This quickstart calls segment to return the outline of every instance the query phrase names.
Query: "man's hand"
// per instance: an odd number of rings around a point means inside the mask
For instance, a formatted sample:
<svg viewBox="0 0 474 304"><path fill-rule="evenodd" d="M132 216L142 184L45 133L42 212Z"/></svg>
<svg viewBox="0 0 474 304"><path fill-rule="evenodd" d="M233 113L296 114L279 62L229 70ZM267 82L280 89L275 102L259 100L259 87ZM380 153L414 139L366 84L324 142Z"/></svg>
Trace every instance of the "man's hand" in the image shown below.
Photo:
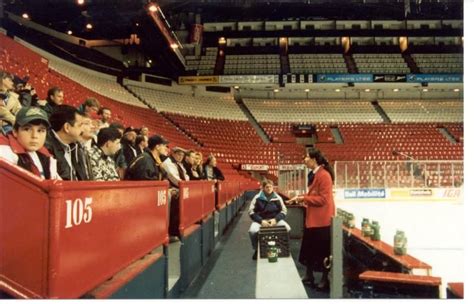
<svg viewBox="0 0 474 304"><path fill-rule="evenodd" d="M262 220L261 225L263 227L270 227L270 225L269 221L266 220Z"/></svg>
<svg viewBox="0 0 474 304"><path fill-rule="evenodd" d="M271 219L268 221L270 226L271 227L275 226L277 222L276 219Z"/></svg>

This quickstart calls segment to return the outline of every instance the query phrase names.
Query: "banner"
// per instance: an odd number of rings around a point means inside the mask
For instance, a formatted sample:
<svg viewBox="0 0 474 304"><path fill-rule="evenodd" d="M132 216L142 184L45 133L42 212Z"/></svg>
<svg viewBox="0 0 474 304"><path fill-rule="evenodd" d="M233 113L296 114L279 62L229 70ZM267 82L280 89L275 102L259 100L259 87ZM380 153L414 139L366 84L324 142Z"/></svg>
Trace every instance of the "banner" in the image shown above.
<svg viewBox="0 0 474 304"><path fill-rule="evenodd" d="M179 77L178 83L181 85L185 85L202 84L217 84L219 81L219 76L181 76L183 77Z"/></svg>
<svg viewBox="0 0 474 304"><path fill-rule="evenodd" d="M414 82L443 83L462 83L463 81L463 75L461 74L408 74L407 77L407 82Z"/></svg>
<svg viewBox="0 0 474 304"><path fill-rule="evenodd" d="M374 77L374 82L406 82L407 78L407 76L402 74L390 75L379 74L375 74Z"/></svg>
<svg viewBox="0 0 474 304"><path fill-rule="evenodd" d="M203 30L203 25L199 24L193 24L191 27L189 42L192 44L198 44L201 42Z"/></svg>
<svg viewBox="0 0 474 304"><path fill-rule="evenodd" d="M221 84L274 84L278 83L278 75L225 75L223 76L218 76L218 82Z"/></svg>
<svg viewBox="0 0 474 304"><path fill-rule="evenodd" d="M302 164L295 164L293 165L280 165L278 166L278 170L283 171L303 170L305 170L306 166Z"/></svg>
<svg viewBox="0 0 474 304"><path fill-rule="evenodd" d="M281 82L284 83L313 83L313 79L315 79L315 75L311 74L287 74L285 75L281 75Z"/></svg>
<svg viewBox="0 0 474 304"><path fill-rule="evenodd" d="M373 74L318 74L317 77L317 82L321 82L330 83L330 82L337 83L348 83L346 82L362 83L373 82Z"/></svg>
<svg viewBox="0 0 474 304"><path fill-rule="evenodd" d="M248 164L242 164L241 166L241 170L254 171L268 171L269 167L268 165L264 165Z"/></svg>
<svg viewBox="0 0 474 304"><path fill-rule="evenodd" d="M348 189L344 190L344 198L347 199L357 199L378 198L386 198L386 190L383 188L379 189Z"/></svg>

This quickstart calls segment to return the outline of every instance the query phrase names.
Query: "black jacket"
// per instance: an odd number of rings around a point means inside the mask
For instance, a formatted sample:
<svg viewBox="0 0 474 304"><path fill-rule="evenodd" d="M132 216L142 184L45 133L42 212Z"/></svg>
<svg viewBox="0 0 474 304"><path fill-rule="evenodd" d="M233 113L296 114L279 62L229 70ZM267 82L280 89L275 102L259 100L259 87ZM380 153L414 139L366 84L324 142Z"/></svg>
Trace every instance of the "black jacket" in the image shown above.
<svg viewBox="0 0 474 304"><path fill-rule="evenodd" d="M146 151L137 157L131 162L126 171L125 176L125 180L162 180L165 178L165 174L160 168L154 157L150 152L146 150Z"/></svg>
<svg viewBox="0 0 474 304"><path fill-rule="evenodd" d="M211 176L208 175L207 172L206 166L203 171L204 177L205 179L210 180L214 179L221 180L221 181L225 180L224 176L220 169L216 167L214 167L212 168L213 172L213 175Z"/></svg>
<svg viewBox="0 0 474 304"><path fill-rule="evenodd" d="M90 167L85 160L86 157L88 157L87 153L84 155L85 152L82 147L75 143L68 146L71 150L71 155L72 167L70 166L65 157L66 152L67 148L59 141L54 132L55 131L49 131L47 135L45 146L53 157L57 160L57 169L58 173L63 180L89 180L91 176L90 174Z"/></svg>
<svg viewBox="0 0 474 304"><path fill-rule="evenodd" d="M271 219L275 218L277 221L281 220L285 218L287 213L287 209L284 203L282 198L277 194L274 191L268 199L263 191L260 191L252 200L250 204L249 210L249 214L252 220L258 223L261 223L263 219Z"/></svg>

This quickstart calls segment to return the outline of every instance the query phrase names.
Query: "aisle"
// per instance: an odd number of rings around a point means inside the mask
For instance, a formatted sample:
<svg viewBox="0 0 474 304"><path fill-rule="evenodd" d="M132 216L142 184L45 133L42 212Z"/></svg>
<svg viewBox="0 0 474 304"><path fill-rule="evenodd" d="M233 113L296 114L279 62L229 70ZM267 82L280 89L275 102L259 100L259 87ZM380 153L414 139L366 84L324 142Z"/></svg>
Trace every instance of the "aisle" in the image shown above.
<svg viewBox="0 0 474 304"><path fill-rule="evenodd" d="M252 260L252 256L253 252L248 234L248 230L251 222L247 212L248 202L247 202L224 234L210 259L199 275L192 284L180 298L213 299L255 299L256 269L256 261Z"/></svg>
<svg viewBox="0 0 474 304"><path fill-rule="evenodd" d="M251 259L253 252L248 234L248 231L251 221L247 211L250 202L247 202L237 216L220 241L212 256L199 275L192 283L190 287L182 294L181 298L192 299L255 299L256 273L256 261ZM320 292L305 286L305 289L309 298L328 298L329 294L325 292ZM290 239L290 248L293 258L297 260L301 240ZM299 275L303 278L305 270L304 266L295 261ZM320 280L320 273L315 273L315 279Z"/></svg>

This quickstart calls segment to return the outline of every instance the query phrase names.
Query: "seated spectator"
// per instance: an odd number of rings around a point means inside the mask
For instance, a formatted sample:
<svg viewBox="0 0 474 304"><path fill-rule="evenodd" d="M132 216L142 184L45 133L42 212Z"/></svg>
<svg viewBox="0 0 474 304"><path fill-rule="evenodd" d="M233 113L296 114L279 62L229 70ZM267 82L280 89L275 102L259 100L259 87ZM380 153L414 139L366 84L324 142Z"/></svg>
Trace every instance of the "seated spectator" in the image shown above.
<svg viewBox="0 0 474 304"><path fill-rule="evenodd" d="M13 90L14 89L13 82L13 76L5 71L0 70L0 121L2 129L4 134L11 132L15 123L15 116L19 111L21 109L21 105L17 95Z"/></svg>
<svg viewBox="0 0 474 304"><path fill-rule="evenodd" d="M208 158L204 164L204 175L205 179L217 181L218 180L225 180L224 176L221 171L217 166L217 161L215 157L212 154L208 156Z"/></svg>
<svg viewBox="0 0 474 304"><path fill-rule="evenodd" d="M141 155L144 152L148 145L148 139L147 137L142 135L138 135L136 138L135 142L135 146L137 153L137 155Z"/></svg>
<svg viewBox="0 0 474 304"><path fill-rule="evenodd" d="M48 127L50 126L46 113L39 108L35 107L25 107L20 110L16 116L16 120L12 133L7 136L0 136L0 158L1 158L30 172L41 178L48 179L62 179L57 172L56 159L52 158L48 151L44 146Z"/></svg>
<svg viewBox="0 0 474 304"><path fill-rule="evenodd" d="M83 115L87 117L91 118L93 114L97 113L99 111L100 105L99 101L95 98L93 97L88 97L84 102L84 103L79 106L78 111Z"/></svg>
<svg viewBox="0 0 474 304"><path fill-rule="evenodd" d="M37 106L38 99L38 95L36 93L35 89L29 84L28 83L29 77L27 76L22 79L20 77L16 76L15 76L13 80L15 93L17 93L19 97L20 104L24 107Z"/></svg>
<svg viewBox="0 0 474 304"><path fill-rule="evenodd" d="M115 162L113 157L120 148L120 144L121 134L119 130L115 128L107 127L109 128L103 128L98 132L97 143L92 145L89 155L92 167L92 179L96 181L114 181L119 180L119 176L115 166Z"/></svg>
<svg viewBox="0 0 474 304"><path fill-rule="evenodd" d="M185 156L183 164L186 171L186 174L189 176L190 180L200 180L201 178L199 174L196 169L197 161L196 151L192 150L190 150L185 153Z"/></svg>
<svg viewBox="0 0 474 304"><path fill-rule="evenodd" d="M121 150L125 159L127 166L129 166L133 159L137 157L138 155L137 151L135 147L135 141L137 136L136 132L132 127L128 127L125 131L121 142L122 146Z"/></svg>
<svg viewBox="0 0 474 304"><path fill-rule="evenodd" d="M253 222L252 223L249 230L249 234L254 252L252 259L257 260L257 253L258 233L261 227L284 226L288 232L291 230L290 226L284 220L287 213L287 209L281 197L273 191L273 182L270 180L266 180L262 182L262 189L252 200L249 209L249 214Z"/></svg>
<svg viewBox="0 0 474 304"><path fill-rule="evenodd" d="M189 176L186 174L186 170L183 165L183 161L186 150L179 147L175 147L172 149L172 153L170 157L166 159L163 163L163 167L167 174L168 179L170 182L170 187L179 188L179 181L185 181L189 180Z"/></svg>
<svg viewBox="0 0 474 304"><path fill-rule="evenodd" d="M126 180L164 180L166 177L166 172L163 168L163 164L162 159L165 158L168 153L168 141L159 135L154 135L149 138L148 143L148 149L142 154L133 160L126 170L125 177Z"/></svg>
<svg viewBox="0 0 474 304"><path fill-rule="evenodd" d="M79 180L92 180L92 167L88 151L91 147L93 142L95 142L95 131L92 123L92 119L88 117L83 115L82 130L79 142L77 144L77 149L76 151L77 159L81 161L76 165L79 168L77 172L80 177Z"/></svg>
<svg viewBox="0 0 474 304"><path fill-rule="evenodd" d="M149 130L146 126L142 126L139 131L139 135L147 136L147 138L149 134Z"/></svg>
<svg viewBox="0 0 474 304"><path fill-rule="evenodd" d="M125 175L125 172L127 168L127 163L123 154L123 151L121 147L114 157L114 160L116 164L117 171L121 180L123 180ZM123 134L125 130L125 128L122 124L115 122L114 123L110 123L110 127L119 130L123 138Z"/></svg>
<svg viewBox="0 0 474 304"><path fill-rule="evenodd" d="M48 96L46 100L47 101L38 101L38 102L42 107L43 110L47 113L48 117L50 117L56 107L63 104L64 102L64 93L62 89L58 87L54 86L56 87L51 87L48 91Z"/></svg>
<svg viewBox="0 0 474 304"><path fill-rule="evenodd" d="M110 109L105 107L101 107L97 113L100 117L99 129L110 126L110 121L112 117L112 114Z"/></svg>
<svg viewBox="0 0 474 304"><path fill-rule="evenodd" d="M58 105L49 119L52 130L48 133L45 146L53 156L57 159L58 165L58 172L63 180L80 180L84 177L77 171L81 171L81 162L77 152L77 143L81 140L83 117L74 107L67 105Z"/></svg>
<svg viewBox="0 0 474 304"><path fill-rule="evenodd" d="M198 174L200 178L201 179L205 179L203 167L203 154L200 152L196 152L196 160L195 165L193 168Z"/></svg>

